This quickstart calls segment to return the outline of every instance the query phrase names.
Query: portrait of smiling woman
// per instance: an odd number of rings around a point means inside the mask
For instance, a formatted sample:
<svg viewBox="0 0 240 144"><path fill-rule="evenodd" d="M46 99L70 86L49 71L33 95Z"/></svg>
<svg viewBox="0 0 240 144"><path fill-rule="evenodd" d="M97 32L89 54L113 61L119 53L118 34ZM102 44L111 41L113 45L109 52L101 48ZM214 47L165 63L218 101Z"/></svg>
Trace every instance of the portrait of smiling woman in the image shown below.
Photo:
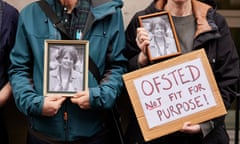
<svg viewBox="0 0 240 144"><path fill-rule="evenodd" d="M158 18L159 19L154 19L156 20L152 22L151 26L152 26L150 30L153 34L153 39L157 47L157 52L156 54L153 50L152 52L152 55L157 54L157 56L163 56L175 53L177 52L177 49L175 44L173 35L170 30L170 26L169 23L165 22L165 20ZM171 46L171 44L174 44L174 46Z"/></svg>
<svg viewBox="0 0 240 144"><path fill-rule="evenodd" d="M83 90L83 83L82 85L83 79L83 74L77 71L76 68L76 63L77 63L79 59L78 53L79 53L74 46L70 45L64 45L59 48L57 57L56 58L58 64L57 68L49 72L49 91L70 92L74 92Z"/></svg>

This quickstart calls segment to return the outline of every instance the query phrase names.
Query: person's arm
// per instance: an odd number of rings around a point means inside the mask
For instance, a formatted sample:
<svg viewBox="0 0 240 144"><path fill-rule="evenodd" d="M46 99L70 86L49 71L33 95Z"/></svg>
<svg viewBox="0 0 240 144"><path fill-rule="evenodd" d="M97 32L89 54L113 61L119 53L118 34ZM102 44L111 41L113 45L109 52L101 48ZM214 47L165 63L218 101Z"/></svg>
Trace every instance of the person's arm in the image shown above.
<svg viewBox="0 0 240 144"><path fill-rule="evenodd" d="M112 17L109 28L112 29L111 39L111 43L108 49L111 51L107 51L105 63L105 69L102 78L98 87L89 88L90 95L90 99L91 107L94 108L99 108L99 107L107 109L112 107L114 105L115 101L120 94L122 90L123 86L123 81L122 76L126 71L127 60L124 56L123 54L123 50L125 47L126 42L125 39L124 26L122 17L122 13L120 8L118 8L116 12Z"/></svg>
<svg viewBox="0 0 240 144"><path fill-rule="evenodd" d="M137 43L137 29L140 27L138 19L138 14L136 14L131 20L125 32L126 38L126 47L124 51L124 55L128 58L129 61L128 66L128 70L131 71L138 69L148 64L148 58L146 54L142 52Z"/></svg>
<svg viewBox="0 0 240 144"><path fill-rule="evenodd" d="M216 50L216 62L214 65L213 71L215 75L215 78L219 88L224 103L227 110L229 109L236 95L236 85L239 78L239 74L240 70L239 65L239 59L238 55L237 50L232 39L230 31L228 27L227 23L223 17L219 15L217 15L217 24L219 28L219 32L221 33L221 38L220 38L216 41L216 45L214 45ZM223 126L224 122L225 116L220 116L220 117L210 120L200 124L194 125L188 122L185 123L181 131L188 133L196 133L200 132L205 136L213 130L215 126Z"/></svg>
<svg viewBox="0 0 240 144"><path fill-rule="evenodd" d="M128 70L131 71L138 69L139 67L138 60L139 62L139 54L141 51L136 42L137 32L137 28L140 26L138 20L137 15L135 15L131 20L129 24L126 29L125 33L126 37L126 49L124 50L124 54L128 59Z"/></svg>
<svg viewBox="0 0 240 144"><path fill-rule="evenodd" d="M11 89L12 91L11 86L9 82L8 83L4 85L4 86L0 91L0 107L4 106L8 100L9 100L12 95L12 93Z"/></svg>
<svg viewBox="0 0 240 144"><path fill-rule="evenodd" d="M41 19L46 16L37 3L32 3L26 7L22 10L19 18L17 30L15 43L13 48L10 54L11 65L8 71L9 76L9 80L11 84L15 103L18 109L27 116L54 116L59 109L61 104L65 99L57 95L49 97L43 95L43 83L44 49L43 51L44 43L44 39L48 39L50 35L47 30L49 25ZM37 16L39 18L34 20L32 18ZM42 26L36 27L38 23Z"/></svg>
<svg viewBox="0 0 240 144"><path fill-rule="evenodd" d="M223 16L217 14L216 18L217 20L217 25L218 25L221 36L221 38L217 40L217 44L216 49L217 59L214 70L215 77L222 97L227 111L230 107L235 98L237 89L236 85L239 78L239 71L240 73L239 64L239 58L238 53L232 38L231 35L229 28L226 21Z"/></svg>
<svg viewBox="0 0 240 144"><path fill-rule="evenodd" d="M205 137L208 133L210 133L214 127L214 125L213 121L208 121L198 124L193 124L189 121L185 122L184 123L182 129L179 131L186 133L192 134L199 133L203 133L201 134Z"/></svg>
<svg viewBox="0 0 240 144"><path fill-rule="evenodd" d="M211 121L205 121L207 122L200 123L200 127L203 137L204 137L214 129L214 122L210 120Z"/></svg>
<svg viewBox="0 0 240 144"><path fill-rule="evenodd" d="M216 63L214 64L214 68L213 68L216 81L222 97L225 106L227 111L230 109L231 105L234 100L236 96L237 88L237 83L239 79L240 70L239 65L239 58L238 53L232 38L230 30L224 17L218 14L216 14L216 23L219 29L219 31L221 36L218 40L217 38L216 47ZM223 126L225 122L224 123L225 116L221 116L212 120L214 127Z"/></svg>
<svg viewBox="0 0 240 144"><path fill-rule="evenodd" d="M4 45L2 42L4 48L5 48L6 53L3 54L6 54L5 65L4 65L5 67L1 70L4 71L7 73L7 70L10 64L9 55L10 51L11 51L15 41L15 39L17 28L18 18L19 14L17 9L11 6L7 3L3 6L5 6L3 16L2 28L6 28L1 30L4 32L0 34L4 34L4 37L6 37ZM0 107L4 106L8 100L9 100L12 95L11 86L9 82L6 82L6 83L2 88L0 91Z"/></svg>
<svg viewBox="0 0 240 144"><path fill-rule="evenodd" d="M17 31L15 44L10 54L11 64L11 65L8 72L9 74L9 80L11 84L13 90L13 94L15 101L16 105L20 111L27 115L34 114L40 115L41 113L41 108L43 104L43 97L40 97L36 98L36 93L33 87L32 68L33 70L32 64L33 66L33 57L27 37L28 34L26 33L25 29L24 20L23 20L20 15L19 20L18 27ZM31 104L32 102L36 104Z"/></svg>

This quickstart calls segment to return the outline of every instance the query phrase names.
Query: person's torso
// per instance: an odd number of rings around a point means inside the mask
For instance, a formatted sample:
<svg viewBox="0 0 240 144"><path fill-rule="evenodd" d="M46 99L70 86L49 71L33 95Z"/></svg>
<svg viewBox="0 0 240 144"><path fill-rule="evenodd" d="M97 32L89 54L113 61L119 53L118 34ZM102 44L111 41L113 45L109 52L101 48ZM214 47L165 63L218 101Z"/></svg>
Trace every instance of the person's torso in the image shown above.
<svg viewBox="0 0 240 144"><path fill-rule="evenodd" d="M66 140L65 136L67 133L67 139L72 140L77 139L79 135L84 136L90 136L99 131L102 127L102 123L101 112L97 112L93 110L82 110L76 105L66 102L57 115L53 118L38 118L32 117L30 120L32 125L34 129L51 136L59 138L62 140ZM48 39L61 40L61 36L58 30L54 26L51 22L41 10L37 3L33 3L23 10L21 13L22 26L25 27L25 35L29 42L29 47L33 57L35 58L33 62L33 80L35 88L37 94L42 95L43 93L44 51L44 41ZM120 31L116 28L119 24L116 17L112 18L112 14L116 13L115 7L107 10L103 8L95 8L91 11L97 11L91 14L95 16L91 22L92 26L86 33L83 37L83 40L88 40L90 44L89 47L89 56L93 59L97 66L101 74L103 74L106 66L106 55L110 49L108 48L111 44L111 39ZM99 84L91 72L89 72L88 80L90 88ZM64 109L68 109L68 115L69 117L67 123L63 120ZM114 4L110 3L105 5L109 7ZM99 11L101 15L97 15Z"/></svg>

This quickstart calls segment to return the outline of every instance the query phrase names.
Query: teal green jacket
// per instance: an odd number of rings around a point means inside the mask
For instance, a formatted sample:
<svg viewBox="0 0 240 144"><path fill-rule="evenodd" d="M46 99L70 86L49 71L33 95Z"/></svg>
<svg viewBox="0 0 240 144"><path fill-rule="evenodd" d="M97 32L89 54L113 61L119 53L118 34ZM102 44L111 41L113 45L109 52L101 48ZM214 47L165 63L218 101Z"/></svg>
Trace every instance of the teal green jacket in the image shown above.
<svg viewBox="0 0 240 144"><path fill-rule="evenodd" d="M69 101L65 103L65 107L62 107L56 115L52 117L45 117L41 115L44 97L43 95L44 57L44 40L49 39L61 39L61 36L59 32L53 25L45 14L36 2L31 3L21 11L19 20L15 46L11 53L10 57L12 64L9 70L9 75L16 104L20 111L29 117L30 127L39 132L60 141L71 141L79 139L82 136L90 137L102 129L102 112L103 110L112 108L123 87L122 74L126 72L126 65L127 61L122 52L125 46L125 40L123 19L121 9L124 3L120 0L92 0L92 4L91 13L87 22L87 26L83 32L83 39L89 40L89 54L98 67L100 73L101 79L99 83L90 71L88 75L88 84L90 92L90 98L91 110L83 110L78 106ZM68 110L68 122L66 123L63 118L64 109ZM46 0L54 10L54 0Z"/></svg>

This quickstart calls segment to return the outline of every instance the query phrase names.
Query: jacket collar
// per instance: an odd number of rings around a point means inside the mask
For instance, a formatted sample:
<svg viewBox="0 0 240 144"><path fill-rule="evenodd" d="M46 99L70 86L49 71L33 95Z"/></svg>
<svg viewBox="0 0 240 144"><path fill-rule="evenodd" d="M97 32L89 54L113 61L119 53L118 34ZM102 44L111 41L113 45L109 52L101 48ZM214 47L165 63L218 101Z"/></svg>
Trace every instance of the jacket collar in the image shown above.
<svg viewBox="0 0 240 144"><path fill-rule="evenodd" d="M209 9L213 8L211 6L202 2L195 0L191 0L193 9L193 13L196 20L197 30L196 28L195 37L196 37L202 33L207 32L212 30L212 28L209 24L207 18L207 16ZM166 5L167 1L168 0L162 0L158 2L158 7L163 10L165 5Z"/></svg>
<svg viewBox="0 0 240 144"><path fill-rule="evenodd" d="M208 5L203 3L196 0L192 0L193 12L194 15L196 19L197 28L196 31L195 36L196 38L199 34L209 31L213 30L212 29L209 24L207 20L207 14L209 9L210 9L212 8Z"/></svg>
<svg viewBox="0 0 240 144"><path fill-rule="evenodd" d="M103 19L103 18L116 12L116 7L122 7L123 5L123 1L121 0L89 0L91 3L91 10L89 12L86 24L86 26L83 31L83 38L92 26L93 23L98 20ZM50 4L48 5L54 6L54 1L56 0L44 0L46 1Z"/></svg>
<svg viewBox="0 0 240 144"><path fill-rule="evenodd" d="M118 7L122 7L123 5L123 1L121 0L89 0L91 3L91 8L92 6L91 10L92 14L95 18L96 19L101 18L107 15L111 14L115 12L115 8ZM54 6L55 0L44 0L46 1L50 4L48 5Z"/></svg>
<svg viewBox="0 0 240 144"><path fill-rule="evenodd" d="M113 1L111 0L91 0L92 6L93 7L97 7L105 3Z"/></svg>
<svg viewBox="0 0 240 144"><path fill-rule="evenodd" d="M91 0L91 3L92 7L87 19L86 26L83 32L83 36L84 38L86 34L92 26L95 21L102 19L107 16L112 14L116 12L116 7L122 7L123 5L123 1L121 0Z"/></svg>
<svg viewBox="0 0 240 144"><path fill-rule="evenodd" d="M116 12L116 7L122 7L123 5L123 4L122 0L91 0L92 9L91 10L92 14L96 20L101 19L106 16L109 15L110 15Z"/></svg>
<svg viewBox="0 0 240 144"><path fill-rule="evenodd" d="M146 14L153 13L157 11L162 11L163 9L163 6L161 6L162 9L157 9L155 6L155 4L157 3L153 2L144 10L146 13Z"/></svg>

